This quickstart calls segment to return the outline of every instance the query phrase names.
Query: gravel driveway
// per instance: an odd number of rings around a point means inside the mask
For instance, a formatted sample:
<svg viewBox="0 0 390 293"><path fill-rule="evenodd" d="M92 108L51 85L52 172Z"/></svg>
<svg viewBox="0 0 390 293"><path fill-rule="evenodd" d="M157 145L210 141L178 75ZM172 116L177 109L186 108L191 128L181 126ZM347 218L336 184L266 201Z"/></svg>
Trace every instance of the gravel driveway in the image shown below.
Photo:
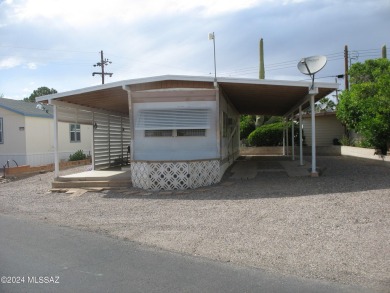
<svg viewBox="0 0 390 293"><path fill-rule="evenodd" d="M319 178L301 177L289 177L279 162L285 158L261 157L255 159L259 171L256 178L245 181L231 179L228 171L220 185L188 191L162 192L149 192L135 188L97 192L88 192L81 195L49 192L54 173L41 174L16 181L0 184L0 213L49 222L78 229L84 229L165 249L209 258L294 275L368 287L367 292L390 292L390 163L344 157L318 157L318 165L325 171ZM80 168L66 172L80 171Z"/></svg>

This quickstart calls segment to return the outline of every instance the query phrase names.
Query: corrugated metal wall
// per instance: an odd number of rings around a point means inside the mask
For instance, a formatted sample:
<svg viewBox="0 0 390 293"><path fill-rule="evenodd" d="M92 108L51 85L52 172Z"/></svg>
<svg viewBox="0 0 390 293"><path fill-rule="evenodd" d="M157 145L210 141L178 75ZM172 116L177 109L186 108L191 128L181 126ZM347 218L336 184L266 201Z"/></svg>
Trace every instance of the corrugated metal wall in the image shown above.
<svg viewBox="0 0 390 293"><path fill-rule="evenodd" d="M130 118L98 113L94 113L93 117L94 133L94 160L95 170L118 165L122 162L128 159L127 147L130 145L130 128L129 119Z"/></svg>

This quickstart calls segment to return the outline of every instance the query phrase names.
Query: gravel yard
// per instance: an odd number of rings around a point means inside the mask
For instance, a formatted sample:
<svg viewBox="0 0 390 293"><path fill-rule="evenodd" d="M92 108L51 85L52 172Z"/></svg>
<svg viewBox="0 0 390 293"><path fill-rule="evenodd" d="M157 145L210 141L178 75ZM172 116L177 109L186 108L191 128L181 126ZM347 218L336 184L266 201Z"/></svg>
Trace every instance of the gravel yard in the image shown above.
<svg viewBox="0 0 390 293"><path fill-rule="evenodd" d="M53 193L49 192L54 173L48 173L0 184L0 213L13 215L96 232L169 250L294 275L368 287L367 291L390 292L390 163L344 157L318 157L318 165L325 171L319 178L301 177L289 177L280 163L285 158L263 157L256 159L259 172L255 179L245 181L229 179L229 170L220 184L195 190L167 192L150 192L134 188L79 194ZM80 171L80 167L66 172Z"/></svg>

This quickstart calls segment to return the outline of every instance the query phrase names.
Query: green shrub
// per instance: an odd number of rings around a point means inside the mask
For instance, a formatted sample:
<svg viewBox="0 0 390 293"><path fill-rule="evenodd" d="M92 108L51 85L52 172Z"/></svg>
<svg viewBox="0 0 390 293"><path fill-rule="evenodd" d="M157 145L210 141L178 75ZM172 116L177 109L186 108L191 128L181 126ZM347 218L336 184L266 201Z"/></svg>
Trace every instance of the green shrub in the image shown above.
<svg viewBox="0 0 390 293"><path fill-rule="evenodd" d="M283 130L286 126L286 124L282 122L279 122L271 124L267 124L257 128L248 136L248 143L252 146L281 146L283 143ZM298 134L299 128L295 123L294 128L294 140L296 145L298 141L299 132ZM291 121L287 125L289 132L291 129ZM290 140L288 144L291 144Z"/></svg>
<svg viewBox="0 0 390 293"><path fill-rule="evenodd" d="M272 124L264 125L260 127L259 127L252 132L248 137L248 143L253 146L276 146L281 145L283 136L284 123L276 123Z"/></svg>
<svg viewBox="0 0 390 293"><path fill-rule="evenodd" d="M75 161L82 160L86 159L87 156L84 154L82 150L80 150L76 151L73 155L72 153L69 157L69 161Z"/></svg>

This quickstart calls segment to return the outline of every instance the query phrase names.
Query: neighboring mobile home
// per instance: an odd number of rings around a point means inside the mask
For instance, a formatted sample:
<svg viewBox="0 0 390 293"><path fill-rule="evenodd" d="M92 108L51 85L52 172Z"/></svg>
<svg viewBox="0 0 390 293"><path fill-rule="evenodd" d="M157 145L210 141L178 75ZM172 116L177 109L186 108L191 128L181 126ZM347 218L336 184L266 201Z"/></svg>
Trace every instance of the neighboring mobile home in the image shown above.
<svg viewBox="0 0 390 293"><path fill-rule="evenodd" d="M314 90L309 91L310 82L299 82L220 78L179 76L162 76L123 81L37 98L54 106L55 121L69 121L71 112L85 123L94 126L93 169L100 169L114 165L117 160L123 160L128 147L130 148L131 176L133 186L151 190L168 189L184 189L210 185L219 182L223 174L239 155L239 114L260 114L293 117L300 106L306 106L311 100L315 101L327 95L337 88L336 84L323 83L317 84Z"/></svg>
<svg viewBox="0 0 390 293"><path fill-rule="evenodd" d="M2 167L9 161L12 167L16 165L15 162L19 165L25 165L36 166L54 163L54 131L53 108L51 105L42 105L25 101L0 98L0 167ZM69 159L69 155L74 153L78 150L83 150L87 155L91 152L92 140L92 126L80 124L74 119L73 123L58 123L59 143L59 158L65 160Z"/></svg>

